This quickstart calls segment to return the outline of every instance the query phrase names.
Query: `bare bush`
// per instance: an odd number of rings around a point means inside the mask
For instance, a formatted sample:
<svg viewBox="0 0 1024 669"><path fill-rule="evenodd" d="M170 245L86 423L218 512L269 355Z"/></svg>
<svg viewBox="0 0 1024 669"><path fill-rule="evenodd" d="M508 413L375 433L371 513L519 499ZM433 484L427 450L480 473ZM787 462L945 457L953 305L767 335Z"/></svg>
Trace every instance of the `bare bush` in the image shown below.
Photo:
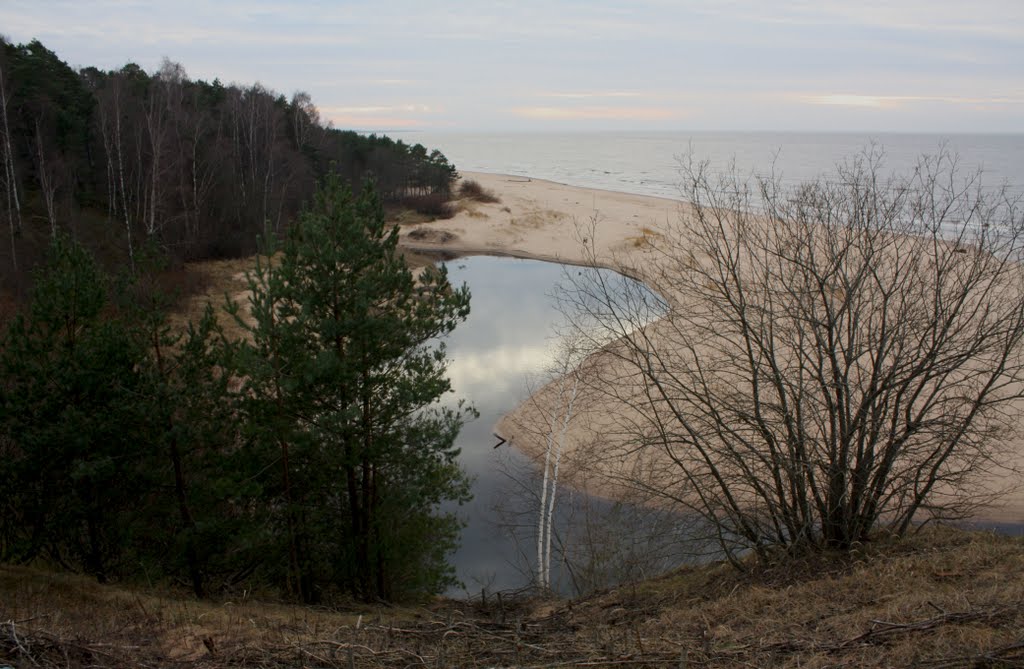
<svg viewBox="0 0 1024 669"><path fill-rule="evenodd" d="M420 214L438 219L450 219L454 217L456 213L456 208L443 193L430 193L432 194L413 195L409 195L402 198L401 204L415 211Z"/></svg>
<svg viewBox="0 0 1024 669"><path fill-rule="evenodd" d="M953 157L924 158L910 177L882 179L880 155L874 150L838 167L838 176L786 190L778 179L714 178L705 164L689 162L684 168L686 207L638 263L620 262L623 273L643 278L661 297L611 284L598 273L578 274L562 297L569 317L605 360L590 381L616 408L616 476L676 509L705 518L731 559L749 548L766 557L772 547L849 549L880 528L900 534L927 520L967 517L996 493L994 473L1008 464L1009 439L1018 430L1022 403L1024 312L1024 270L1020 264L1024 227L1019 204L1004 190L984 190L976 177L960 180Z"/></svg>
<svg viewBox="0 0 1024 669"><path fill-rule="evenodd" d="M463 198L472 200L483 203L501 203L500 198L492 191L483 187L480 183L474 180L465 180L461 182L459 189L459 195Z"/></svg>

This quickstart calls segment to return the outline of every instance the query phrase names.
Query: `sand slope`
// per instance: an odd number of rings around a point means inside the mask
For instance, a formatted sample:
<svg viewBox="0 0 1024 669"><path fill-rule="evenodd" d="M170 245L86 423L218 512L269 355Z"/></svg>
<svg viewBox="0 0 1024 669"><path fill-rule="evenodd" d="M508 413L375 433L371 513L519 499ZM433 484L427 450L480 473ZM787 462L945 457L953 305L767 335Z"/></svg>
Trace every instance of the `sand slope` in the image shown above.
<svg viewBox="0 0 1024 669"><path fill-rule="evenodd" d="M584 244L592 247L599 264L613 268L624 264L639 269L658 261L653 249L666 222L675 220L686 205L676 200L577 187L519 176L464 172L462 178L474 180L500 197L500 203L486 204L468 201L454 219L404 227L401 244L409 249L450 252L454 255L504 255L577 264L585 261ZM610 495L621 492L613 478L645 463L624 460L615 453L621 424L630 420L628 412L612 411L607 394L600 398L593 395L580 398L577 405L578 418L568 432L566 456L563 465L565 477L573 484ZM545 423L543 406L550 406L560 388L551 383L497 423L496 432L510 439L515 447L536 458L543 455L545 435L530 426ZM1024 522L1024 490L1008 496L999 507L988 509L978 520L1018 523ZM1009 445L1016 461L1024 462L1024 443L1018 441Z"/></svg>

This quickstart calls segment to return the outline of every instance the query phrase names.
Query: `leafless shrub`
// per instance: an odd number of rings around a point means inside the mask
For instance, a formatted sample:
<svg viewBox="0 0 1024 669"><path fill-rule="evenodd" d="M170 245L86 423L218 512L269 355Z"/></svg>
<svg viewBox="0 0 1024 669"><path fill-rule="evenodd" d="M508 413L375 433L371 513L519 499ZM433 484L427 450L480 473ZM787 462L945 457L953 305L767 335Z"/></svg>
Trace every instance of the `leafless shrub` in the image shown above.
<svg viewBox="0 0 1024 669"><path fill-rule="evenodd" d="M622 447L614 455L616 476L673 508L705 517L733 562L746 549L766 557L772 547L850 549L881 528L902 535L920 521L968 516L995 494L994 473L1007 465L1007 440L1019 429L1024 371L1024 270L1020 264L1024 227L1019 204L1004 191L982 190L977 178L960 181L953 157L924 158L913 175L901 180L882 180L880 154L873 150L838 168L837 179L816 181L788 191L774 179L713 178L705 163L684 165L685 197L693 204L668 226L640 267L621 262L623 273L642 278L663 297L612 285L598 273L579 274L561 298L575 326L605 360L591 382L619 412L605 433Z"/></svg>
<svg viewBox="0 0 1024 669"><path fill-rule="evenodd" d="M438 219L450 219L454 217L456 212L456 208L447 198L443 193L432 193L430 194L416 195L412 195L404 197L401 202L403 206L410 208L420 214Z"/></svg>
<svg viewBox="0 0 1024 669"><path fill-rule="evenodd" d="M483 203L501 203L500 198L492 191L483 187L480 183L474 180L465 180L461 182L459 189L459 195L463 198L472 200Z"/></svg>

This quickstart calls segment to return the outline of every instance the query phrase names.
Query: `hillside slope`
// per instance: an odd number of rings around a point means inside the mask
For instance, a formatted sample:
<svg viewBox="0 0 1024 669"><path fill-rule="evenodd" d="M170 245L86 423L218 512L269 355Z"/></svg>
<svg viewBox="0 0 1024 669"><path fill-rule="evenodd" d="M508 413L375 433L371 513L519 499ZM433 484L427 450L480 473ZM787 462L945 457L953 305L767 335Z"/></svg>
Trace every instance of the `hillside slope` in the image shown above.
<svg viewBox="0 0 1024 669"><path fill-rule="evenodd" d="M83 578L12 567L0 567L0 665L52 667L236 667L582 666L593 667L1024 667L1024 539L935 527L909 539L878 541L846 557L818 556L740 574L724 564L688 569L577 601L525 600L508 596L472 602L441 600L413 609L351 607L345 610L325 610L260 602L241 594L217 603L199 602L176 595L99 586Z"/></svg>

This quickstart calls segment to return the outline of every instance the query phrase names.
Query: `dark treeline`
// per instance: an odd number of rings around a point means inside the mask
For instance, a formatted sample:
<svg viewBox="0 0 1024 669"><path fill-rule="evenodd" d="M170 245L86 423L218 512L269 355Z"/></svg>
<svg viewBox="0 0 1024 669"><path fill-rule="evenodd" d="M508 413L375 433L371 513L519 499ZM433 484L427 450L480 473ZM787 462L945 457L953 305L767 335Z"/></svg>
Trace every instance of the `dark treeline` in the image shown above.
<svg viewBox="0 0 1024 669"><path fill-rule="evenodd" d="M255 84L247 88L188 80L181 66L167 61L152 75L131 64L116 71L73 70L37 41L17 46L0 40L0 294L15 297L0 334L0 562L42 564L111 580L188 585L197 595L253 589L312 602L346 593L365 600L395 599L437 592L454 581L446 557L458 539L459 521L439 504L468 497L468 485L455 459L454 438L471 409L443 409L437 402L448 390L443 347L434 343L468 314L468 291L449 287L443 270L425 273L415 282L397 249L398 229L386 223L384 204L446 199L456 172L442 154L381 137L333 129L322 122L308 95L298 92L289 100ZM167 324L172 301L164 269L187 260L252 254L262 238L261 259L250 276L251 304L229 306L246 337L229 341L212 309L182 332Z"/></svg>
<svg viewBox="0 0 1024 669"><path fill-rule="evenodd" d="M181 65L166 60L157 72L149 74L133 63L111 72L89 67L75 71L38 41L16 46L0 39L0 214L8 241L0 246L0 259L8 287L19 287L59 229L83 243L108 266L134 263L140 249L154 245L176 261L252 254L258 235L269 232L279 235L313 194L315 182L331 169L353 184L372 176L385 203L410 197L448 192L456 171L440 152L378 136L334 129L322 120L308 94L298 91L289 99L257 84L246 87L190 80Z"/></svg>
<svg viewBox="0 0 1024 669"><path fill-rule="evenodd" d="M456 461L455 439L472 409L437 404L449 389L443 345L434 343L467 317L469 293L449 285L443 268L425 272L415 281L397 248L397 227L387 225L379 198L370 186L355 198L340 176L329 175L308 209L288 228L280 246L267 248L249 277L252 301L230 307L247 336L229 340L220 329L212 306L183 332L167 325L168 303L151 284L156 273L142 270L130 279L113 279L82 246L58 230L35 274L30 298L0 337L0 563L37 564L93 575L100 581L175 584L192 589L197 596L246 590L313 603L346 594L368 601L401 599L439 592L455 581L446 557L458 540L460 522L439 505L468 498L468 483Z"/></svg>

